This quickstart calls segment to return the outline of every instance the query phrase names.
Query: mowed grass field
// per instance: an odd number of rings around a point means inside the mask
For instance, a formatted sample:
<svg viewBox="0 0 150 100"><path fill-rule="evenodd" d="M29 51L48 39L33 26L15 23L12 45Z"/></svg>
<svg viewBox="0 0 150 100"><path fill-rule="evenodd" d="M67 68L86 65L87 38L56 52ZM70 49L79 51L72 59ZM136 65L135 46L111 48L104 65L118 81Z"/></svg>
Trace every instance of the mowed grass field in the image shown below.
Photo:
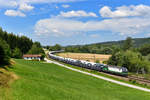
<svg viewBox="0 0 150 100"><path fill-rule="evenodd" d="M16 63L10 71L13 71L19 77L18 80L12 83L9 89L9 94L3 98L6 98L1 100L53 100L150 100L150 93L122 86L112 83L86 75L76 72L70 70L53 64L43 63L44 62L30 61L20 60L16 60L15 59Z"/></svg>
<svg viewBox="0 0 150 100"><path fill-rule="evenodd" d="M106 61L112 56L110 55L96 54L82 53L58 53L57 55L64 57L75 59L83 60L87 61L94 62L98 61L102 63L104 61Z"/></svg>

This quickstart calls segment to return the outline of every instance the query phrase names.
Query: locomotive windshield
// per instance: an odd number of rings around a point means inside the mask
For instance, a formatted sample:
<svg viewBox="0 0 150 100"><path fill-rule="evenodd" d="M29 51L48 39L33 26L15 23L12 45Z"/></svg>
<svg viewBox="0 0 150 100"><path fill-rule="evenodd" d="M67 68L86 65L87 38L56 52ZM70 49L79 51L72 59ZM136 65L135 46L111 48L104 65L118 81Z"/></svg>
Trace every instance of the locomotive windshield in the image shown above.
<svg viewBox="0 0 150 100"><path fill-rule="evenodd" d="M123 67L122 68L123 72L128 72L127 68Z"/></svg>

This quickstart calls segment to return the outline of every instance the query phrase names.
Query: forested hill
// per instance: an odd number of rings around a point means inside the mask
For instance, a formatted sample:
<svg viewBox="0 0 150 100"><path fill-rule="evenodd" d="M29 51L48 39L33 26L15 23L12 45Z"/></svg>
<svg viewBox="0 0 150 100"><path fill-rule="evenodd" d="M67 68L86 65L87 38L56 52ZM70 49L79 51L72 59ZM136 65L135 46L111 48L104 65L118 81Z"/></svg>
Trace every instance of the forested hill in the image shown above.
<svg viewBox="0 0 150 100"><path fill-rule="evenodd" d="M91 53L106 54L112 54L114 50L115 51L119 51L119 49L122 49L126 47L124 44L125 42L125 40L121 40L119 41L112 41L108 42L96 43L84 45L78 45L68 46L64 47L66 52L78 52L87 53ZM136 49L136 48L140 49L139 48L147 44L150 44L150 38L133 38L133 40L130 36L129 38L129 41L131 41L131 47Z"/></svg>
<svg viewBox="0 0 150 100"><path fill-rule="evenodd" d="M110 46L114 45L119 46L123 46L125 40L122 40L118 41L111 41L105 42L95 43L83 45L70 45L65 47L78 47L89 46L93 46L97 45L98 46ZM150 42L150 37L146 38L132 38L133 46L135 47L139 47L145 44L149 44Z"/></svg>
<svg viewBox="0 0 150 100"><path fill-rule="evenodd" d="M147 44L150 43L150 37L148 38L134 38L132 39L133 43L134 48L135 47L139 47L143 45L143 44ZM125 40L122 40L118 41L114 41L104 42L92 44L89 44L89 46L92 45L115 45L122 46Z"/></svg>

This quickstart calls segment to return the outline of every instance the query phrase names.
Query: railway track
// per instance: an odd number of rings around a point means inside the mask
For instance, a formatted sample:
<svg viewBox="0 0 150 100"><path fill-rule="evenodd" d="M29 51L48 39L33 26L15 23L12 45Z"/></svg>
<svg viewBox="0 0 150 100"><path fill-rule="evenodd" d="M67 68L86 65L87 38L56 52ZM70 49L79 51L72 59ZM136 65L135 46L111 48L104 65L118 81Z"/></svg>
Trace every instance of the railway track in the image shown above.
<svg viewBox="0 0 150 100"><path fill-rule="evenodd" d="M142 84L146 84L150 86L150 80L146 79L146 78L134 75L129 75L126 77L112 74L110 73L100 72L98 73L102 73L102 74L110 76L116 78L127 81L134 81ZM92 69L86 69L90 71Z"/></svg>
<svg viewBox="0 0 150 100"><path fill-rule="evenodd" d="M146 79L146 78L134 75L129 75L126 77L115 75L109 73L99 72L101 73L109 76L123 80L127 81L131 81L137 83L142 84L146 85L145 84L149 86L150 86L150 80Z"/></svg>
<svg viewBox="0 0 150 100"><path fill-rule="evenodd" d="M146 79L146 78L133 75L129 75L131 76L128 76L128 79L132 81L136 81L140 83L150 85L150 80Z"/></svg>
<svg viewBox="0 0 150 100"><path fill-rule="evenodd" d="M133 81L137 83L144 84L145 86L145 84L149 86L150 86L150 80L146 79L146 78L134 75L129 75L125 77L123 76L111 74L112 73L99 72L99 73L113 77L121 80L129 81ZM86 69L90 71L92 69Z"/></svg>

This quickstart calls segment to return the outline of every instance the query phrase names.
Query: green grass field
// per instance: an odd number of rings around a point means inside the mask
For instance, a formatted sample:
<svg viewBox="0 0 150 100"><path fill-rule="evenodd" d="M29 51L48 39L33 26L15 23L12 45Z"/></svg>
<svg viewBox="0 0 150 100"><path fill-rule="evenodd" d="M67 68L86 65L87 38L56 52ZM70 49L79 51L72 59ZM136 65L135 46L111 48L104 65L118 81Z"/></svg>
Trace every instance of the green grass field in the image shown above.
<svg viewBox="0 0 150 100"><path fill-rule="evenodd" d="M8 95L3 97L10 100L150 100L150 93L145 92L138 90L122 86L115 84L102 80L89 76L76 72L72 71L56 65L34 61L14 60L17 62L16 63L10 71L12 71L16 73L19 77L19 79L12 84L11 85Z"/></svg>

